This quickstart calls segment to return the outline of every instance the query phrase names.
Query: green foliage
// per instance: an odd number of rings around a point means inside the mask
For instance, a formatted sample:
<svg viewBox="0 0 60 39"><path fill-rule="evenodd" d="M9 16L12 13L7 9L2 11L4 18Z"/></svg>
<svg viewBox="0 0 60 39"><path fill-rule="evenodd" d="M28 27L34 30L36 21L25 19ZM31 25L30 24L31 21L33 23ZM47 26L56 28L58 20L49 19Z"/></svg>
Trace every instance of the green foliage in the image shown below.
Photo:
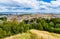
<svg viewBox="0 0 60 39"><path fill-rule="evenodd" d="M52 21L51 23L50 21L49 26L54 27L54 23Z"/></svg>
<svg viewBox="0 0 60 39"><path fill-rule="evenodd" d="M34 29L37 29L37 24L36 23L32 23L31 25L32 27L30 28Z"/></svg>
<svg viewBox="0 0 60 39"><path fill-rule="evenodd" d="M0 24L0 38L12 35L25 32L29 31L31 29L43 30L56 33L60 33L60 18L55 18L50 20L42 18L36 18L29 20L25 20L21 22L18 22L17 19L15 19L11 22L9 21L4 21L1 23Z"/></svg>
<svg viewBox="0 0 60 39"><path fill-rule="evenodd" d="M41 23L38 23L38 27L37 25L38 28L36 29L43 30L43 27Z"/></svg>
<svg viewBox="0 0 60 39"><path fill-rule="evenodd" d="M6 17L2 17L1 19L0 17L0 20L5 21L8 19Z"/></svg>
<svg viewBox="0 0 60 39"><path fill-rule="evenodd" d="M30 28L29 29L30 25L31 24L27 24L24 26L24 30L25 32L29 30Z"/></svg>
<svg viewBox="0 0 60 39"><path fill-rule="evenodd" d="M60 28L60 24L58 22L55 26L55 28Z"/></svg>
<svg viewBox="0 0 60 39"><path fill-rule="evenodd" d="M41 22L41 19L39 17L37 20L37 23Z"/></svg>
<svg viewBox="0 0 60 39"><path fill-rule="evenodd" d="M60 23L60 18L56 18L49 20L53 22L56 24L56 23Z"/></svg>
<svg viewBox="0 0 60 39"><path fill-rule="evenodd" d="M30 20L22 20L27 24L29 21Z"/></svg>
<svg viewBox="0 0 60 39"><path fill-rule="evenodd" d="M0 28L0 38L4 36L4 30L3 32L2 28Z"/></svg>

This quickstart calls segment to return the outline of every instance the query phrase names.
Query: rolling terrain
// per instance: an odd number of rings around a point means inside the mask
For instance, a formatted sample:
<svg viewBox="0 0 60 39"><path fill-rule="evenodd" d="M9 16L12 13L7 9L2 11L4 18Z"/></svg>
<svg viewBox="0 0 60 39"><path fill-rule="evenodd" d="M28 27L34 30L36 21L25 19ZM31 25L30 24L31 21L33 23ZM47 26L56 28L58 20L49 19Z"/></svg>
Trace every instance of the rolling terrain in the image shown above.
<svg viewBox="0 0 60 39"><path fill-rule="evenodd" d="M45 31L34 30L30 30L31 33L25 33L14 35L3 39L60 39L60 34L52 33Z"/></svg>

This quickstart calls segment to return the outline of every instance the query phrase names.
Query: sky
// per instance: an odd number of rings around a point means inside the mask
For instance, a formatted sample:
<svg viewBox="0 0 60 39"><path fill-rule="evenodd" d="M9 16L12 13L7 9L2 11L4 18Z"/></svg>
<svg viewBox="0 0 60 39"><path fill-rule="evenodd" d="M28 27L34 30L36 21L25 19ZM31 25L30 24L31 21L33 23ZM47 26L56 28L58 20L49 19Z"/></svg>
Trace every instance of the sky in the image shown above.
<svg viewBox="0 0 60 39"><path fill-rule="evenodd" d="M45 13L56 13L60 14L60 0L0 0L0 12L31 12L34 13L32 12L38 13L36 12Z"/></svg>

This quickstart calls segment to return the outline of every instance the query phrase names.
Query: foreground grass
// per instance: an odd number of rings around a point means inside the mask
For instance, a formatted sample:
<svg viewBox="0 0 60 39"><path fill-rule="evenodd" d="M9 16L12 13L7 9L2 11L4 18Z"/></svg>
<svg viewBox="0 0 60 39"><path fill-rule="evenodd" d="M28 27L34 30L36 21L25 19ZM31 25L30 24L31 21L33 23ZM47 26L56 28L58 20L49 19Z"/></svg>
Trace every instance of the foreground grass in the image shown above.
<svg viewBox="0 0 60 39"><path fill-rule="evenodd" d="M8 37L4 38L5 39L38 39L36 35L31 33L21 33L23 34L19 34Z"/></svg>
<svg viewBox="0 0 60 39"><path fill-rule="evenodd" d="M45 31L34 30L30 30L30 33L25 33L14 35L3 39L60 39L60 34L52 33Z"/></svg>
<svg viewBox="0 0 60 39"><path fill-rule="evenodd" d="M30 36L30 34L28 33L21 33L23 34L20 34L14 35L3 39L31 39Z"/></svg>
<svg viewBox="0 0 60 39"><path fill-rule="evenodd" d="M33 30L30 31L38 36L36 37L39 37L39 39L60 39L60 34L52 33L45 31Z"/></svg>

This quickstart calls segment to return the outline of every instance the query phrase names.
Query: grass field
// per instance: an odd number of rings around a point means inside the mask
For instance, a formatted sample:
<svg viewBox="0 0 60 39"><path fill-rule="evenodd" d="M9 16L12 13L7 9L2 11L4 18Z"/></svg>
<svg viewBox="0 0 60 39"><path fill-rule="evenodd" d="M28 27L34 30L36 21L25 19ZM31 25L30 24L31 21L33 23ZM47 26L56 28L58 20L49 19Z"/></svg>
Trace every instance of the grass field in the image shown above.
<svg viewBox="0 0 60 39"><path fill-rule="evenodd" d="M25 33L14 35L3 39L60 39L60 34L52 33L45 31L34 30L30 30L31 33Z"/></svg>

